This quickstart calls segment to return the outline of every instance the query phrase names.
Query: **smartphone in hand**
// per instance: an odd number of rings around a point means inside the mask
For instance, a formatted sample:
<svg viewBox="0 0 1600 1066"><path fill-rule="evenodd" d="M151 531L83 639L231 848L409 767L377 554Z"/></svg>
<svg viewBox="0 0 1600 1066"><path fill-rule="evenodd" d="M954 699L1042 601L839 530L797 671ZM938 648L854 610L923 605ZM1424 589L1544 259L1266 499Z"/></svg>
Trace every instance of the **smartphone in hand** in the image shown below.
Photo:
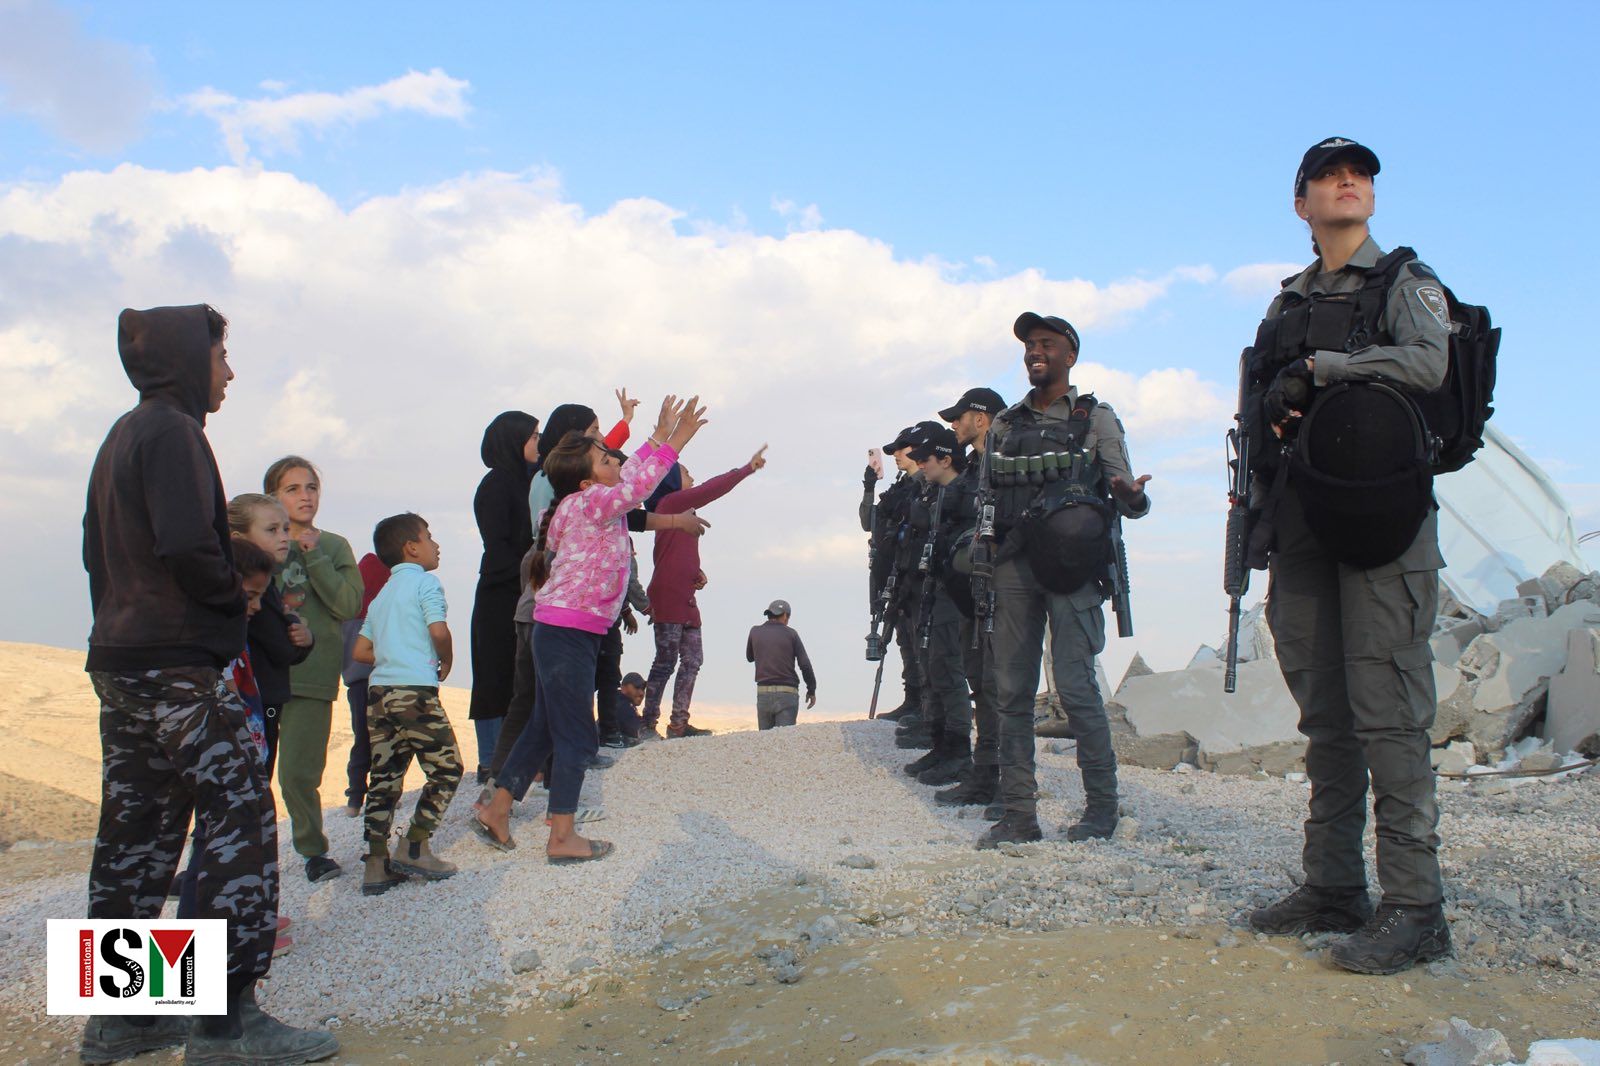
<svg viewBox="0 0 1600 1066"><path fill-rule="evenodd" d="M880 450L876 447L868 449L869 467L881 478L883 471L883 465Z"/></svg>

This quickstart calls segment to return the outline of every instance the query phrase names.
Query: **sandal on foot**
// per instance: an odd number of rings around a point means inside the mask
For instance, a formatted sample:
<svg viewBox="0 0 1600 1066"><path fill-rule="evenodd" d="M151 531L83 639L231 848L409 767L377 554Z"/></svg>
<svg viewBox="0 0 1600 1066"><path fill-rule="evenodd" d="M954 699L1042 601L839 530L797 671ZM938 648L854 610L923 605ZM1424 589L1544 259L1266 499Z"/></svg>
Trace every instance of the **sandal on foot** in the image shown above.
<svg viewBox="0 0 1600 1066"><path fill-rule="evenodd" d="M509 837L504 840L499 839L491 828L484 823L479 816L475 815L471 818L471 826L474 833L484 842L494 849L505 852L516 849L515 840Z"/></svg>
<svg viewBox="0 0 1600 1066"><path fill-rule="evenodd" d="M547 855L547 863L552 864L569 864L600 860L614 851L614 845L610 842L598 839L591 839L591 853L586 856L563 856Z"/></svg>

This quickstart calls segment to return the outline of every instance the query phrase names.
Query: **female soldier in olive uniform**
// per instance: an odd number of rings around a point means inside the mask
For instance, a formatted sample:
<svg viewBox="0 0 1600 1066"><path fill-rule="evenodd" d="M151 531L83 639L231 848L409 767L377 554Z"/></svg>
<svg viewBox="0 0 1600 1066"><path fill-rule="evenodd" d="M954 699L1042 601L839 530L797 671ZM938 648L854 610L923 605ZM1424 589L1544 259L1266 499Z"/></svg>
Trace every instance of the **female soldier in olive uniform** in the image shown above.
<svg viewBox="0 0 1600 1066"><path fill-rule="evenodd" d="M1249 917L1256 930L1277 935L1330 930L1355 934L1332 949L1331 959L1346 970L1388 974L1450 953L1450 937L1442 912L1435 793L1428 738L1436 701L1429 641L1437 607L1439 554L1436 511L1425 481L1414 538L1396 544L1391 562L1363 567L1336 559L1326 520L1307 521L1316 499L1290 475L1273 509L1268 616L1282 673L1300 709L1311 791L1303 857L1306 880L1300 889ZM1404 390L1429 391L1440 387L1447 369L1448 317L1442 287L1432 271L1414 260L1400 269L1387 293L1377 335L1347 337L1339 351L1291 320L1293 309L1331 310L1360 290L1382 253L1369 234L1379 162L1372 151L1348 139L1330 138L1307 150L1296 178L1294 208L1311 229L1318 260L1289 280L1272 304L1252 352L1261 357L1264 346L1293 359L1280 368L1253 414L1279 438L1291 438L1322 388L1340 382L1381 381ZM1369 774L1377 826L1377 872L1383 895L1375 914L1367 896L1362 844Z"/></svg>

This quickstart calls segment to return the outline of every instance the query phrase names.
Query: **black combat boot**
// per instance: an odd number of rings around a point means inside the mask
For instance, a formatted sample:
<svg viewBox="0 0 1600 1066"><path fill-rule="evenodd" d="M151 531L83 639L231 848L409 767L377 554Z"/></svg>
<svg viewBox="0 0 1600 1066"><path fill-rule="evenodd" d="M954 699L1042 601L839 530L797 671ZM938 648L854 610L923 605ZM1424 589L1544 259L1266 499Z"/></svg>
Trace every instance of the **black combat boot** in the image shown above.
<svg viewBox="0 0 1600 1066"><path fill-rule="evenodd" d="M902 749L926 749L932 747L932 735L931 726L920 720L916 725L908 729L898 731L895 742L896 746Z"/></svg>
<svg viewBox="0 0 1600 1066"><path fill-rule="evenodd" d="M1110 770L1083 771L1082 775L1086 798L1085 812L1079 820L1068 827L1066 836L1069 842L1081 842L1093 839L1107 839L1112 836L1118 821L1117 776L1114 768Z"/></svg>
<svg viewBox="0 0 1600 1066"><path fill-rule="evenodd" d="M1306 884L1274 903L1256 910L1249 915L1248 924L1255 931L1270 935L1297 935L1323 932L1350 933L1362 928L1374 912L1365 887L1328 888Z"/></svg>
<svg viewBox="0 0 1600 1066"><path fill-rule="evenodd" d="M1007 843L1024 843L1042 840L1042 831L1035 815L1008 811L978 841L975 846L979 850L990 850Z"/></svg>
<svg viewBox="0 0 1600 1066"><path fill-rule="evenodd" d="M880 712L877 716L878 720L898 721L909 714L914 714L917 708L913 701L907 700L892 710L885 712Z"/></svg>
<svg viewBox="0 0 1600 1066"><path fill-rule="evenodd" d="M944 759L947 741L943 722L937 722L930 729L931 748L921 757L904 766L904 773L914 778L924 771L936 765Z"/></svg>
<svg viewBox="0 0 1600 1066"><path fill-rule="evenodd" d="M941 759L917 775L918 782L925 785L934 786L948 785L961 779L971 768L971 737L965 732L952 734L947 728L945 735L944 753Z"/></svg>
<svg viewBox="0 0 1600 1066"><path fill-rule="evenodd" d="M972 765L964 779L953 788L936 793L935 800L939 805L954 806L987 805L994 802L998 794L999 773L997 765Z"/></svg>
<svg viewBox="0 0 1600 1066"><path fill-rule="evenodd" d="M1330 949L1330 960L1343 969L1359 973L1379 975L1395 974L1414 965L1446 957L1452 953L1450 931L1440 903L1424 906L1392 904L1381 903L1373 915L1360 930Z"/></svg>
<svg viewBox="0 0 1600 1066"><path fill-rule="evenodd" d="M919 709L913 708L896 722L896 735L902 735L913 730L924 729L925 725Z"/></svg>

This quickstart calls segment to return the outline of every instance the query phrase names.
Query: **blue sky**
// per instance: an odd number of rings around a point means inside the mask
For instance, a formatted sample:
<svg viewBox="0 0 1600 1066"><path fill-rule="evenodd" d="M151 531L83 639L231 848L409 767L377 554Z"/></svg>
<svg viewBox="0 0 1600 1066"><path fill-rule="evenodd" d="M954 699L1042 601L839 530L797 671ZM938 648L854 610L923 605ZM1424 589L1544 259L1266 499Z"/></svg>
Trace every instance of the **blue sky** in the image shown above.
<svg viewBox="0 0 1600 1066"><path fill-rule="evenodd" d="M73 552L85 470L104 427L128 400L108 338L120 306L211 299L231 314L245 372L212 428L230 490L248 489L267 459L302 442L329 459L326 523L362 545L372 520L404 507L443 516L447 587L464 633L476 558L470 515L478 433L497 410L581 399L607 413L611 390L704 389L718 419L687 461L714 473L771 439L773 467L709 515L707 627L730 643L701 676L706 699L746 699L742 629L774 594L797 600L796 625L826 652L824 692L847 705L861 688L859 587L850 525L861 452L977 383L1015 399L1022 381L1009 321L1024 308L1065 313L1084 328L1084 381L1126 416L1135 465L1154 474L1155 514L1131 530L1142 634L1107 651L1113 678L1136 646L1163 667L1219 636L1220 440L1236 362L1279 276L1309 259L1307 235L1290 210L1291 178L1304 147L1335 132L1369 143L1383 160L1373 232L1382 245L1411 244L1463 298L1488 304L1506 330L1496 422L1562 482L1584 531L1600 527L1600 466L1593 457L1590 313L1596 228L1586 205L1598 154L1586 115L1600 93L1589 48L1600 22L1589 5L1412 4L1338 9L1271 5L409 5L0 3L0 379L18 406L0 421L3 517L48 533L45 565L25 576L0 638L81 643L86 599ZM396 413L421 395L430 402L420 435Z"/></svg>

